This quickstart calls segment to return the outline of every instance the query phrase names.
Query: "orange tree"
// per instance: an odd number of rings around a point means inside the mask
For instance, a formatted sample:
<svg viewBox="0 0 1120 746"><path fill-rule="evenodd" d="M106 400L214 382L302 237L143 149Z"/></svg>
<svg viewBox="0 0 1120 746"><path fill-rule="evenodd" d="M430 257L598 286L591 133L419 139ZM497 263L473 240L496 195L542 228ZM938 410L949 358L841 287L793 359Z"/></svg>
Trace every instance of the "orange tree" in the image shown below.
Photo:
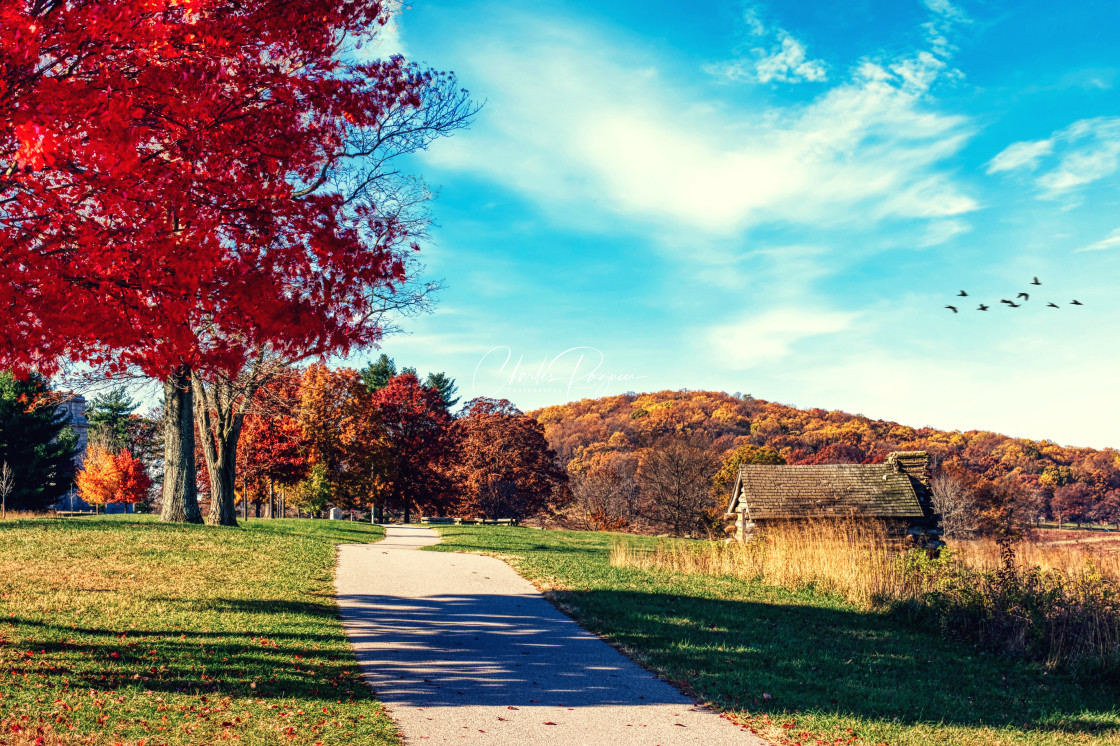
<svg viewBox="0 0 1120 746"><path fill-rule="evenodd" d="M290 486L297 484L307 476L310 465L308 458L308 445L296 416L300 405L300 378L291 371L285 371L257 391L254 400L245 417L237 445L236 466L243 500L255 502L258 517L265 494L272 500L274 485Z"/></svg>
<svg viewBox="0 0 1120 746"><path fill-rule="evenodd" d="M96 442L89 446L81 469L75 479L80 497L88 503L95 505L103 505L114 502L136 504L146 500L153 483L141 461L124 449L115 454Z"/></svg>

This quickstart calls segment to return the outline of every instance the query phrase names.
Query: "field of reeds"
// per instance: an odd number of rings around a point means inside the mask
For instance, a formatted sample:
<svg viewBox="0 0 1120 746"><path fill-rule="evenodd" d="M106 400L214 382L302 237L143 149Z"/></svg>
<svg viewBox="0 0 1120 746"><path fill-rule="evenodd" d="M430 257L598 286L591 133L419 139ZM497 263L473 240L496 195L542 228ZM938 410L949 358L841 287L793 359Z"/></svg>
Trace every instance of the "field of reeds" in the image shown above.
<svg viewBox="0 0 1120 746"><path fill-rule="evenodd" d="M1048 666L1120 674L1120 554L1112 542L1091 544L1034 538L1016 543L1014 566L1006 566L995 541L981 539L951 543L935 560L918 550L906 550L881 523L855 521L823 521L772 525L748 543L735 543L662 540L651 547L620 537L612 545L611 562L613 566L668 570L687 574L734 577L790 589L807 588L839 596L867 610L884 611L920 625L937 627L944 635L1002 653L1044 662Z"/></svg>

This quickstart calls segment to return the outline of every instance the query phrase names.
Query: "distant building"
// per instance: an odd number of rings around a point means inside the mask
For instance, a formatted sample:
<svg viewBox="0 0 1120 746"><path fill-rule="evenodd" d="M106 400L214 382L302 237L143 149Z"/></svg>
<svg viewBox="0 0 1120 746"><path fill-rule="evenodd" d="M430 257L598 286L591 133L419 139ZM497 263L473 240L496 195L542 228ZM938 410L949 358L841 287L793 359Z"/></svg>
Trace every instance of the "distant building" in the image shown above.
<svg viewBox="0 0 1120 746"><path fill-rule="evenodd" d="M86 417L87 400L79 394L75 394L70 398L57 406L56 412L67 417L69 425L78 437L77 448L75 456L75 463L80 464L84 458L85 453L88 446L88 421Z"/></svg>
<svg viewBox="0 0 1120 746"><path fill-rule="evenodd" d="M888 455L886 463L874 465L839 464L827 465L742 465L738 474L725 515L734 518L737 538L745 541L757 526L770 522L848 518L880 520L894 527L899 534L910 535L918 545L933 548L942 546L938 515L933 507L928 452L896 452Z"/></svg>

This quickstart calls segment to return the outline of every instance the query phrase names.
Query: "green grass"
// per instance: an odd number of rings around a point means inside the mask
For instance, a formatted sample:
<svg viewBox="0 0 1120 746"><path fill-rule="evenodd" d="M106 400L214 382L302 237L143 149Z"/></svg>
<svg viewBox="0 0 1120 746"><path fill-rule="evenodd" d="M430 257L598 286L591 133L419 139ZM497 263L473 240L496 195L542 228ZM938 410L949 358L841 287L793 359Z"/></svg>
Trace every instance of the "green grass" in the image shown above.
<svg viewBox="0 0 1120 746"><path fill-rule="evenodd" d="M250 521L235 529L161 524L143 515L91 518L0 521L0 744L208 744L227 741L251 745L337 743L399 744L397 731L361 678L341 625L333 595L335 544L373 542L384 536L381 528L360 523L302 520Z"/></svg>
<svg viewBox="0 0 1120 746"><path fill-rule="evenodd" d="M1086 679L987 654L943 640L933 631L911 627L885 614L863 612L840 599L808 590L796 592L740 580L610 567L610 533L552 532L517 527L438 527L444 541L430 550L480 552L500 556L549 593L557 604L584 625L694 695L775 740L788 743L832 743L857 736L859 743L924 744L1120 744L1120 682Z"/></svg>

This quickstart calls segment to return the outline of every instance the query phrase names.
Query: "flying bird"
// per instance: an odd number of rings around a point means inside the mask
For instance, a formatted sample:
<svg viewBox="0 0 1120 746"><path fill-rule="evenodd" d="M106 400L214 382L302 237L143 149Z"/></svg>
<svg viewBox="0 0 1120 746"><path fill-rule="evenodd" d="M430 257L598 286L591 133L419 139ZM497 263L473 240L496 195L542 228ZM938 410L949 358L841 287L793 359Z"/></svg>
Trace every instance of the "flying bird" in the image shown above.
<svg viewBox="0 0 1120 746"><path fill-rule="evenodd" d="M1077 306L1085 305L1083 304L1077 300L1072 300L1071 303L1071 305L1079 305Z"/></svg>
<svg viewBox="0 0 1120 746"><path fill-rule="evenodd" d="M1021 307L1022 304L1016 304L1011 302L1007 302L1007 305L1012 308L1016 308Z"/></svg>
<svg viewBox="0 0 1120 746"><path fill-rule="evenodd" d="M967 297L968 294L963 290L961 290L958 294L957 298L958 297Z"/></svg>
<svg viewBox="0 0 1120 746"><path fill-rule="evenodd" d="M1038 280L1037 276L1035 276L1030 284L1035 285L1037 286L1043 284Z"/></svg>
<svg viewBox="0 0 1120 746"><path fill-rule="evenodd" d="M945 309L946 308L953 311L954 313L958 313L958 311L957 307L950 305L945 306Z"/></svg>
<svg viewBox="0 0 1120 746"><path fill-rule="evenodd" d="M1015 297L1019 298L1023 298L1024 300L1029 301L1029 294L1025 292L1021 292Z"/></svg>
<svg viewBox="0 0 1120 746"><path fill-rule="evenodd" d="M1000 302L1006 304L1011 305L1015 305L1012 301L1005 299L1001 299Z"/></svg>
<svg viewBox="0 0 1120 746"><path fill-rule="evenodd" d="M1050 302L1046 305L1049 307L1055 308L1059 308L1059 306L1051 302Z"/></svg>
<svg viewBox="0 0 1120 746"><path fill-rule="evenodd" d="M981 303L978 308L977 310L982 311L987 311L990 307Z"/></svg>

